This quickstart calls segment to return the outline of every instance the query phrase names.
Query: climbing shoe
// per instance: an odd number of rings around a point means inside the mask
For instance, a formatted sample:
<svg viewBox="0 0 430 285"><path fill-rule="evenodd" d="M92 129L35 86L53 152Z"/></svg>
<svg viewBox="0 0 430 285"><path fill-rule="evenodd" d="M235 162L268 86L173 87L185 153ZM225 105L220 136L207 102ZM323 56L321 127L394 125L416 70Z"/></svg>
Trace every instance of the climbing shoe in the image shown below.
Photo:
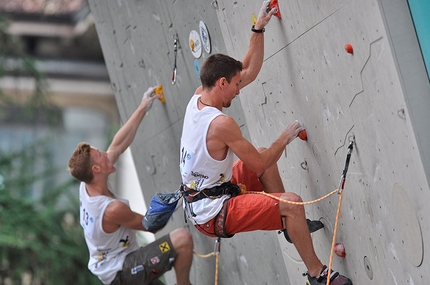
<svg viewBox="0 0 430 285"><path fill-rule="evenodd" d="M302 274L305 276L307 275L308 280L307 284L312 285L323 285L327 284L327 280L328 270L327 266L324 265L323 269L319 276L313 277L312 277L307 273ZM336 271L331 270L330 279L330 284L333 285L353 285L352 281L348 278L342 275L341 275Z"/></svg>
<svg viewBox="0 0 430 285"><path fill-rule="evenodd" d="M324 224L319 220L314 220L306 219L307 223L310 233L312 233L324 227ZM293 243L290 238L286 229L284 229L278 232L279 234L283 233L286 239L289 243Z"/></svg>

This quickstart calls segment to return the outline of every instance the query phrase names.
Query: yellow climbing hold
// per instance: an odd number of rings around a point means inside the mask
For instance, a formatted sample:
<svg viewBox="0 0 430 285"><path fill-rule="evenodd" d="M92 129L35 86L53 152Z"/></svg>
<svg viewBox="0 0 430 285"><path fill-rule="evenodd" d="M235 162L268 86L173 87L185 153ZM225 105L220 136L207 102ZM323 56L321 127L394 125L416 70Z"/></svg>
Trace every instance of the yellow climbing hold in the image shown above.
<svg viewBox="0 0 430 285"><path fill-rule="evenodd" d="M163 103L165 103L165 99L163 89L161 83L160 85L156 87L155 93L158 95L159 94L161 94L161 97L160 95L159 100Z"/></svg>
<svg viewBox="0 0 430 285"><path fill-rule="evenodd" d="M253 13L252 13L251 17L252 23L252 25L255 25L257 21L257 18L255 14Z"/></svg>

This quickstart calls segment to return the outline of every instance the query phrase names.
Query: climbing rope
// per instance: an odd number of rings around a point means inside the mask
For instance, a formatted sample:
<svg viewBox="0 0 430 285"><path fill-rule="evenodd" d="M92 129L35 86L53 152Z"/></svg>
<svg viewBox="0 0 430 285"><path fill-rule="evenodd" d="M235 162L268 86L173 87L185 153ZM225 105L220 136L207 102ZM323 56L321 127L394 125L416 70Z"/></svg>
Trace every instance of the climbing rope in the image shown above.
<svg viewBox="0 0 430 285"><path fill-rule="evenodd" d="M212 256L215 255L215 252L213 252L206 254L200 254L194 251L192 252L197 256L201 258L207 258Z"/></svg>
<svg viewBox="0 0 430 285"><path fill-rule="evenodd" d="M319 198L312 201L304 202L296 202L283 199L265 192L246 191L244 194L259 194L267 196L285 203L297 205L307 205L311 204L316 203L325 199L336 193L339 193L339 200L337 212L332 243L330 259L329 267L328 272L328 276L330 276L333 255L337 230L341 204L342 198L342 192L340 189L336 189L322 197ZM330 283L330 278L327 278L327 285L331 284Z"/></svg>
<svg viewBox="0 0 430 285"><path fill-rule="evenodd" d="M246 186L242 184L237 184L241 189L241 194L258 194L267 196L285 203L296 205L307 205L316 203L321 201L331 196L336 193L339 193L339 198L335 222L333 236L332 241L330 258L328 270L328 276L326 285L330 285L330 276L332 268L333 257L335 244L337 233L341 207L343 198L343 191L346 179L346 176L349 166L351 154L353 150L353 145L355 141L355 137L351 138L349 143L347 156L344 169L342 173L338 189L336 189L325 195L317 199L311 201L303 202L298 202L286 200L276 196L269 194L271 193L252 191L246 191ZM207 258L215 255L216 259L215 276L215 285L218 285L219 258L221 239L219 236L215 242L215 248L213 252L208 254L203 255L193 251L196 256L203 258Z"/></svg>
<svg viewBox="0 0 430 285"><path fill-rule="evenodd" d="M330 276L332 268L332 264L334 251L336 237L337 233L338 225L340 214L340 210L342 202L343 196L343 191L346 179L346 176L349 166L351 154L353 150L353 146L355 141L355 137L353 135L351 140L350 138L350 142L348 148L347 156L343 172L341 176L338 189L339 189L339 198L334 229L332 241L331 251L329 264L328 271L328 276L326 285L330 285Z"/></svg>
<svg viewBox="0 0 430 285"><path fill-rule="evenodd" d="M241 194L259 194L267 196L285 203L297 205L307 205L311 204L316 203L325 199L336 193L339 193L339 198L336 216L333 235L332 241L330 258L328 270L328 276L326 285L330 285L330 276L332 268L333 256L337 233L341 207L343 198L343 191L349 166L351 154L353 150L353 146L355 141L355 137L353 135L349 143L347 156L344 169L342 173L338 189L336 189L322 197L319 198L312 201L304 202L299 202L289 201L270 194L265 192L246 191L246 186L238 184L241 188Z"/></svg>
<svg viewBox="0 0 430 285"><path fill-rule="evenodd" d="M218 283L218 279L219 263L219 255L220 251L221 239L219 236L215 242L215 254L216 260L215 277L215 285L219 284Z"/></svg>
<svg viewBox="0 0 430 285"><path fill-rule="evenodd" d="M305 202L298 202L286 200L276 196L269 194L271 193L252 191L247 191L243 193L245 194L258 194L267 196L285 203L297 205L307 205L319 202L329 197L334 194L338 193L339 191L340 190L336 189L331 192L327 194L326 195L314 200Z"/></svg>
<svg viewBox="0 0 430 285"><path fill-rule="evenodd" d="M218 237L215 242L215 247L213 252L203 255L204 254L200 254L194 251L193 252L195 255L201 258L207 258L215 255L216 259L215 274L215 285L218 285L219 259L220 247L221 243L221 239L222 238Z"/></svg>

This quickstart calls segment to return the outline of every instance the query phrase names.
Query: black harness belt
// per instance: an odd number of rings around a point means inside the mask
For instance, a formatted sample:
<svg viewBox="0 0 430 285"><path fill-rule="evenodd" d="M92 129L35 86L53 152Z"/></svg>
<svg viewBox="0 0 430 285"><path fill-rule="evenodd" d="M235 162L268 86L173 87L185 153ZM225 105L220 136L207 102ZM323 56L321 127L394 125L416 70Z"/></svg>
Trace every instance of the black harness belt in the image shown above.
<svg viewBox="0 0 430 285"><path fill-rule="evenodd" d="M230 182L225 182L218 186L197 191L188 187L184 185L181 186L181 191L184 201L190 212L192 216L195 216L191 204L195 202L205 198L214 199L218 198L224 195L230 195L232 198L240 194L241 190L239 186ZM234 236L226 233L225 228L225 222L227 215L228 204L228 200L229 199L225 200L222 208L219 214L215 217L214 234L219 237L228 238Z"/></svg>
<svg viewBox="0 0 430 285"><path fill-rule="evenodd" d="M200 191L189 188L183 185L181 191L184 198L188 200L190 203L206 198L214 199L227 194L231 195L231 197L237 196L241 190L239 186L230 182L226 182L218 186L214 186L214 187L201 190Z"/></svg>

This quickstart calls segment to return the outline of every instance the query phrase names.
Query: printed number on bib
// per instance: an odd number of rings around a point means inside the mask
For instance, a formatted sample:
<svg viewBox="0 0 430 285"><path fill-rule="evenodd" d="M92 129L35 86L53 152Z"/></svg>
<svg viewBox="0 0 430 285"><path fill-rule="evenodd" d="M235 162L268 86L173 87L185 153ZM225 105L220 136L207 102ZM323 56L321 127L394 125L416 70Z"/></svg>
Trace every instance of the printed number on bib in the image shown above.
<svg viewBox="0 0 430 285"><path fill-rule="evenodd" d="M80 217L81 223L81 225L84 230L85 235L90 238L91 238L93 233L94 227L95 219L85 208L81 207Z"/></svg>

